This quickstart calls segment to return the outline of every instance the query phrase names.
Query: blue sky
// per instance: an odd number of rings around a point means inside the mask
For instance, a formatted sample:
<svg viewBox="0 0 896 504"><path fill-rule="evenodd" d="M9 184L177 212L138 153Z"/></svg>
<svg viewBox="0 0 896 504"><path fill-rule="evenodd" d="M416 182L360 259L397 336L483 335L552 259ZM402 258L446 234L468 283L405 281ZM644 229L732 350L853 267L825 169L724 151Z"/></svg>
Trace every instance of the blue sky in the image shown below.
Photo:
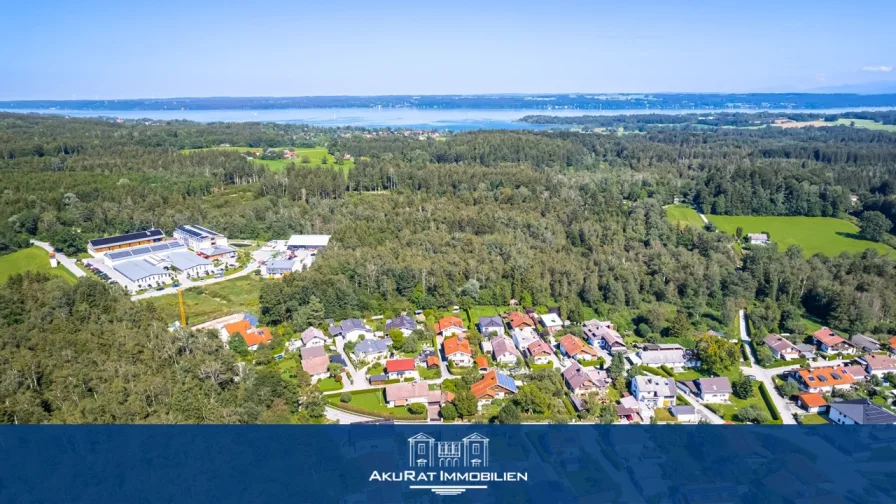
<svg viewBox="0 0 896 504"><path fill-rule="evenodd" d="M734 92L793 91L879 81L896 81L896 5L895 1L755 0L747 2L611 1L455 1L449 2L339 1L178 1L127 2L97 1L63 2L0 0L4 20L0 32L0 99L72 99L198 96L274 96L419 94L613 92Z"/></svg>

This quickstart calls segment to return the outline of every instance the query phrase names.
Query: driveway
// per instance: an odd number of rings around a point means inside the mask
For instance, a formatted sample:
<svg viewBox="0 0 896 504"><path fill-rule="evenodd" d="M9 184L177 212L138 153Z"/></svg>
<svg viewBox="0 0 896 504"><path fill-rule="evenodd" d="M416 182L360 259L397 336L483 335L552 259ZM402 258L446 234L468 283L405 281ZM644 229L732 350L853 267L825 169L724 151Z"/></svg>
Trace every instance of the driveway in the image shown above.
<svg viewBox="0 0 896 504"><path fill-rule="evenodd" d="M42 242L34 240L28 240L33 244L49 252L55 252L57 260L76 277L83 277L87 274L78 266L74 260L59 252L56 252L50 244L46 242Z"/></svg>
<svg viewBox="0 0 896 504"><path fill-rule="evenodd" d="M351 377L351 384L343 383L343 391L350 391L368 388L371 387L363 371L366 367L361 370L357 370L353 365L352 362L345 353L344 348L344 340L341 336L336 338L334 338L336 347L338 352L346 363L345 370Z"/></svg>

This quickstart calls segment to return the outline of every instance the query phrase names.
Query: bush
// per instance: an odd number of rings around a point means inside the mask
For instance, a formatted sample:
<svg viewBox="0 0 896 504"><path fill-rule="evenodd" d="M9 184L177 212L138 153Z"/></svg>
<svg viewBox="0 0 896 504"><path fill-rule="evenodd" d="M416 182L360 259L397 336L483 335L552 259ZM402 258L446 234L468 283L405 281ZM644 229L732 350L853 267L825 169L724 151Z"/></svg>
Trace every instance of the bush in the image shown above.
<svg viewBox="0 0 896 504"><path fill-rule="evenodd" d="M772 420L776 422L781 422L781 415L770 396L768 391L764 383L760 383L760 387L759 388L761 396L771 414Z"/></svg>
<svg viewBox="0 0 896 504"><path fill-rule="evenodd" d="M340 402L345 403L350 403L352 399L352 395L348 392L345 392L340 395Z"/></svg>
<svg viewBox="0 0 896 504"><path fill-rule="evenodd" d="M447 403L441 407L440 412L443 419L447 421L452 421L457 418L458 414L456 407L451 403Z"/></svg>
<svg viewBox="0 0 896 504"><path fill-rule="evenodd" d="M671 377L675 375L674 370L673 370L668 366L664 364L660 366L661 370Z"/></svg>
<svg viewBox="0 0 896 504"><path fill-rule="evenodd" d="M408 406L408 411L412 414L419 415L425 413L427 409L425 405L421 403L413 403Z"/></svg>
<svg viewBox="0 0 896 504"><path fill-rule="evenodd" d="M742 377L732 383L732 389L734 396L740 399L744 400L748 399L753 396L753 391L752 380L746 377Z"/></svg>

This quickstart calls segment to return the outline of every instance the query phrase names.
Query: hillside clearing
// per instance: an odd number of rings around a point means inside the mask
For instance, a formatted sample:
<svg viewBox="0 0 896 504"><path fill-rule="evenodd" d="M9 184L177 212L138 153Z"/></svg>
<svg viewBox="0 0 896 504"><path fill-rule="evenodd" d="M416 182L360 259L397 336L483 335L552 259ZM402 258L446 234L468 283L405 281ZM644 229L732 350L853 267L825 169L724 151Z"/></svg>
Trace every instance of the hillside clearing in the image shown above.
<svg viewBox="0 0 896 504"><path fill-rule="evenodd" d="M75 276L61 265L56 268L51 268L49 260L49 254L41 248L34 246L29 248L20 250L4 256L0 256L0 284L5 283L8 278L14 274L22 273L26 271L33 271L46 272L59 277L63 278L70 283L75 283L76 279Z"/></svg>

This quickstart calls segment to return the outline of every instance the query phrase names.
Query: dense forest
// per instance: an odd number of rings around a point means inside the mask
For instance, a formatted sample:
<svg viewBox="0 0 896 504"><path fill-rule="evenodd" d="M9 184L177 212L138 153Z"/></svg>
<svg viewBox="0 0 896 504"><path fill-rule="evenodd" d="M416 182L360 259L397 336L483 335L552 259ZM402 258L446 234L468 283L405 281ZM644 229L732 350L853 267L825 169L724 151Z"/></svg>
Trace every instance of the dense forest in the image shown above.
<svg viewBox="0 0 896 504"><path fill-rule="evenodd" d="M327 319L445 307L457 304L505 305L513 297L528 306L559 305L567 318L580 322L591 309L626 330L642 326L655 337L668 337L682 322L696 328L726 328L739 308L750 307L758 330L798 332L804 313L845 332L896 333L896 261L873 252L804 258L799 249L763 249L739 258L728 235L670 223L662 207L678 199L723 215L788 215L853 217L877 211L896 223L896 134L855 128L664 130L632 135L567 132L468 132L423 141L397 133L323 129L297 125L111 121L0 113L0 254L25 246L29 238L42 238L78 253L88 238L157 226L170 233L177 224L197 222L235 238L266 239L297 233L332 233L330 245L309 272L265 284L260 299L262 321L291 330L304 328L312 295L322 302ZM316 386L285 387L265 370L242 370L207 334L170 333L151 305L136 304L99 283L82 280L73 286L47 276L15 276L0 288L0 318L8 328L0 343L0 415L5 422L259 422L300 415L309 422L320 418L322 406ZM222 144L269 147L324 145L338 158L347 153L357 161L347 177L330 167L291 166L276 172L231 150L180 151Z"/></svg>

